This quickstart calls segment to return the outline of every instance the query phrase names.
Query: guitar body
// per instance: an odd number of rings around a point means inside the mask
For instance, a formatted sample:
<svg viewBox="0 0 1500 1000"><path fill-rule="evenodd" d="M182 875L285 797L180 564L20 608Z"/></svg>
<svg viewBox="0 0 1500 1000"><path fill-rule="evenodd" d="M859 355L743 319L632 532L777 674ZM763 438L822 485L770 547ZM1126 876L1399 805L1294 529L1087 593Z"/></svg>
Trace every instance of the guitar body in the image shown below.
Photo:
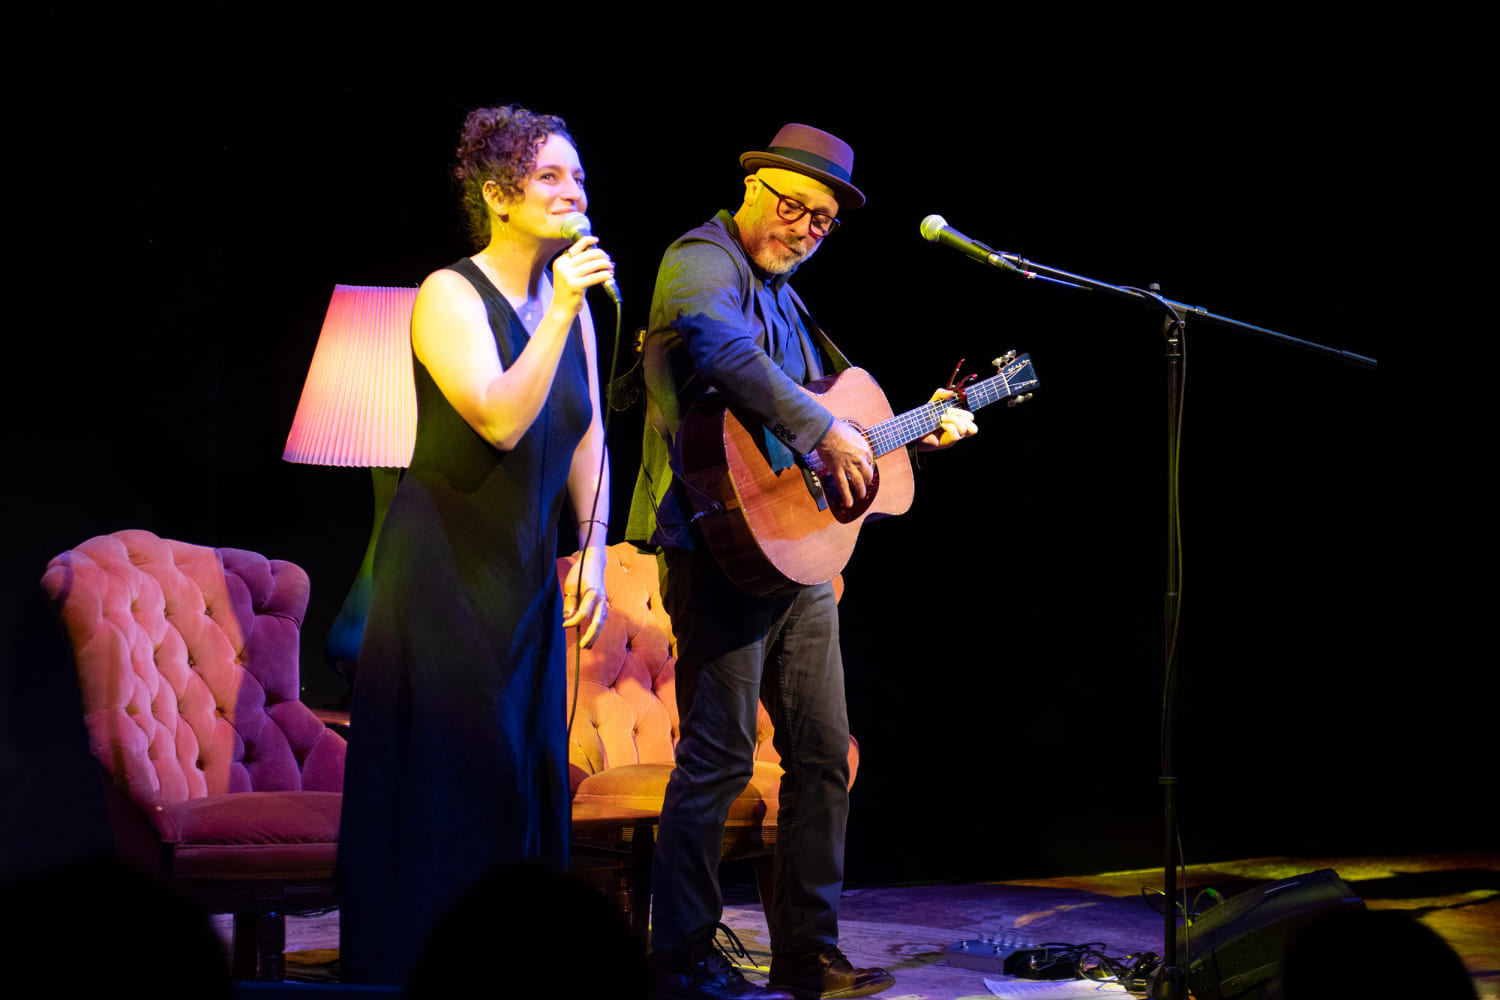
<svg viewBox="0 0 1500 1000"><path fill-rule="evenodd" d="M865 500L835 514L814 475L797 465L774 473L764 453L761 428L747 428L719 401L717 405L697 406L688 412L681 431L684 476L697 505L697 523L707 544L727 576L751 594L764 595L828 581L842 570L851 556L863 522L870 517L902 514L910 508L915 491L911 462L904 446L876 457L876 478ZM893 411L873 378L860 368L852 368L804 387L838 417L862 429L893 418Z"/></svg>

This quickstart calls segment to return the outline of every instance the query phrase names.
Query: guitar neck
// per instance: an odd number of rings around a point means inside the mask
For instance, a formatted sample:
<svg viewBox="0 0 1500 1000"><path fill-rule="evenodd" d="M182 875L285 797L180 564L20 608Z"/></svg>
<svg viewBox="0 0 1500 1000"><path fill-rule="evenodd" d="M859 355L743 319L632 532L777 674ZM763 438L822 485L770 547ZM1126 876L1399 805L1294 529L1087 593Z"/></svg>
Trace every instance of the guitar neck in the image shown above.
<svg viewBox="0 0 1500 1000"><path fill-rule="evenodd" d="M956 396L927 403L868 428L865 432L875 455L880 456L896 450L924 437L940 427L942 414L959 403ZM994 376L969 386L966 391L969 411L974 411L1000 400L1025 393L1038 384L1028 355L1022 355Z"/></svg>

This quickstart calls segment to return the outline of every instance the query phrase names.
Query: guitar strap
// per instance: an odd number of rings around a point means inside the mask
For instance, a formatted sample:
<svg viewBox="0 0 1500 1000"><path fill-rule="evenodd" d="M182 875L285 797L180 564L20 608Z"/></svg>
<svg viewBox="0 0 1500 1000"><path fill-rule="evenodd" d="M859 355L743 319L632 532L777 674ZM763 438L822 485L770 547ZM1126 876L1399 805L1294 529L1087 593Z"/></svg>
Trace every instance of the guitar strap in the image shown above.
<svg viewBox="0 0 1500 1000"><path fill-rule="evenodd" d="M816 322L812 318L797 292L789 286L785 286L802 321L799 339L807 373L810 381L824 377L822 361L818 355L817 347L821 347L828 357L835 374L852 366L849 361ZM766 457L773 472L779 472L793 467L796 463L792 450L768 429L762 428L761 435L764 445Z"/></svg>
<svg viewBox="0 0 1500 1000"><path fill-rule="evenodd" d="M818 346L822 348L831 361L834 373L841 372L852 366L846 357L812 318L797 292L788 285L787 290L801 317L804 325ZM821 364L817 357L816 350L804 339L803 347L804 355L809 357L808 371L818 373L817 377L821 377Z"/></svg>

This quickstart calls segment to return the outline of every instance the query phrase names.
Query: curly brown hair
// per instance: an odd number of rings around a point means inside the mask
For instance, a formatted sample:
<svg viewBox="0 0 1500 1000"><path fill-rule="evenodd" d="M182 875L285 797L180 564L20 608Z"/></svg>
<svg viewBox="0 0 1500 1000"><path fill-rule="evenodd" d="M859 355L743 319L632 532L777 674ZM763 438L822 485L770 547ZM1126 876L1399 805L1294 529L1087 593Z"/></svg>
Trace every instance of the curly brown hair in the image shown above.
<svg viewBox="0 0 1500 1000"><path fill-rule="evenodd" d="M461 133L453 175L460 188L460 201L467 218L471 238L478 249L488 244L491 235L488 212L483 196L484 183L494 180L507 200L522 196L524 179L534 169L539 146L552 136L560 136L577 147L562 119L554 115L537 114L515 105L474 109L467 115Z"/></svg>

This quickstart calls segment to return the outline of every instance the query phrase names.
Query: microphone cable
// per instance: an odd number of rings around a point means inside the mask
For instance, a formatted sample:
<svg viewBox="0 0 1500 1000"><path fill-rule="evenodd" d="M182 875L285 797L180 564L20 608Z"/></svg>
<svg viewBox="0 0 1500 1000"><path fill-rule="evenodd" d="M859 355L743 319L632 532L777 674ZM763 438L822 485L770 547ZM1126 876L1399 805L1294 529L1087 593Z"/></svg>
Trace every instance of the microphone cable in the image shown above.
<svg viewBox="0 0 1500 1000"><path fill-rule="evenodd" d="M596 518L604 475L608 461L608 436L613 410L608 401L612 396L613 384L618 367L620 340L623 323L623 305L617 290L609 296L614 306L614 328L608 379L599 385L609 387L609 395L601 391L600 405L604 410L601 421L600 461L596 471L594 493L588 519L589 528L578 556L579 586L583 586L583 573L590 543L599 523ZM567 738L570 742L581 692L581 658L585 647L583 641L584 629L581 622L576 628L576 641L571 644L574 655L573 674L574 690L568 713ZM608 590L604 595L606 617L608 612Z"/></svg>

